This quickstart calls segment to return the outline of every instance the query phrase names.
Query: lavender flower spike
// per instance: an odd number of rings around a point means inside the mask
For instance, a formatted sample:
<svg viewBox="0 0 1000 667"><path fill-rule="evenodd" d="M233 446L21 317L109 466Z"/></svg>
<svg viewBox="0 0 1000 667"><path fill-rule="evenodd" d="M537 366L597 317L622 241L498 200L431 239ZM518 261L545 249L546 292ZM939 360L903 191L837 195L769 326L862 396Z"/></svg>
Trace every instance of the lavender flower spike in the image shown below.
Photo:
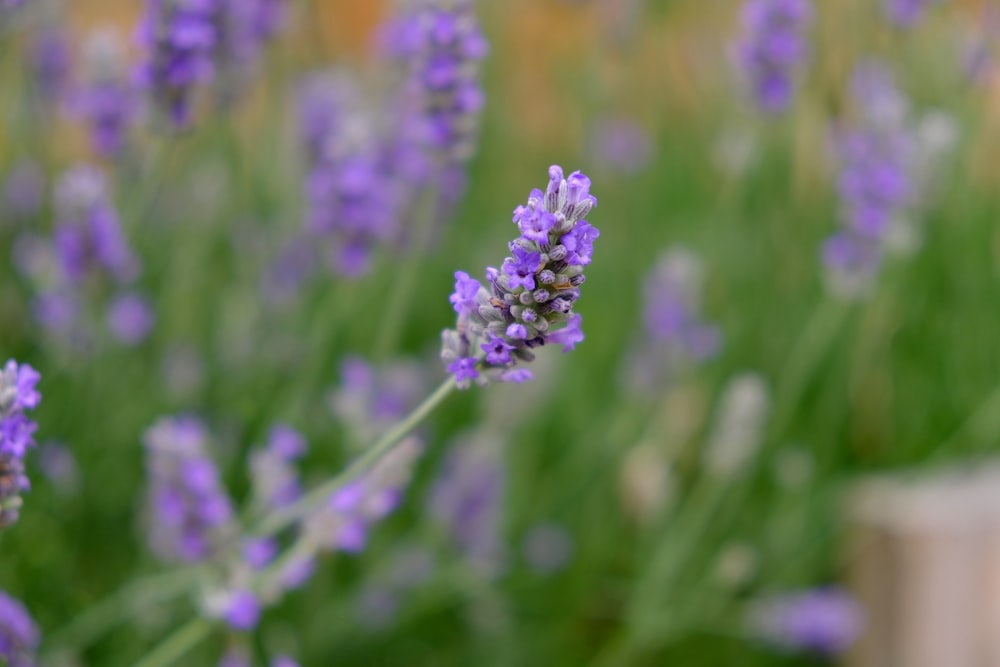
<svg viewBox="0 0 1000 667"><path fill-rule="evenodd" d="M118 216L110 197L107 181L103 173L95 167L85 165L74 168L64 174L57 185L56 198L57 220L54 235L55 248L64 283L78 284L91 274L100 272L108 274L112 280L120 284L130 283L139 273L139 263L129 247L120 227Z"/></svg>
<svg viewBox="0 0 1000 667"><path fill-rule="evenodd" d="M530 362L535 358L530 349L547 344L559 344L568 352L583 340L580 315L573 312L573 307L580 294L579 288L584 282L584 267L591 262L594 241L600 233L584 219L598 202L590 192L590 180L578 170L565 178L560 166L549 168L549 182L545 191L532 190L526 205L515 208L513 219L522 235L509 244L513 256L505 259L502 272L490 266L485 273L485 286L461 271L456 273L455 291L449 299L458 314L456 328L443 331L442 359L463 390L475 381L479 384L495 381L522 382L532 377L527 369L514 368L518 362Z"/></svg>
<svg viewBox="0 0 1000 667"><path fill-rule="evenodd" d="M18 520L21 503L20 493L29 489L30 485L24 470L23 459L28 448L34 445L33 435L37 425L25 415L25 411L34 409L40 402L41 396L36 387L40 375L29 365L9 360L0 371L0 529L12 525Z"/></svg>
<svg viewBox="0 0 1000 667"><path fill-rule="evenodd" d="M807 44L804 34L812 19L812 6L808 0L748 0L744 7L743 15L744 37L737 47L737 58L757 102L765 112L774 113L786 111L793 99L795 72L807 55Z"/></svg>
<svg viewBox="0 0 1000 667"><path fill-rule="evenodd" d="M139 29L140 40L146 52L145 59L138 73L139 84L148 91L155 105L169 120L175 129L183 129L191 123L196 86L212 81L214 74L212 52L218 38L213 20L216 0L146 0L146 11Z"/></svg>
<svg viewBox="0 0 1000 667"><path fill-rule="evenodd" d="M72 112L86 123L89 129L92 148L98 154L105 157L119 156L125 147L130 129L137 119L139 108L136 94L126 76L124 55L120 44L112 33L101 31L92 35L85 44L84 62L86 79L82 89L73 96L70 107Z"/></svg>
<svg viewBox="0 0 1000 667"><path fill-rule="evenodd" d="M230 500L222 486L216 467L206 452L208 435L201 422L191 417L162 418L145 433L144 442L147 453L147 469L149 484L149 507L152 523L150 534L152 548L162 559L186 562L199 562L211 557L219 544L226 538L233 512Z"/></svg>
<svg viewBox="0 0 1000 667"><path fill-rule="evenodd" d="M0 591L0 663L8 667L32 667L36 664L34 655L39 644L40 636L37 627L25 607L17 600Z"/></svg>
<svg viewBox="0 0 1000 667"><path fill-rule="evenodd" d="M864 617L863 611L857 601L844 591L834 588L827 588L779 595L757 601L751 608L749 622L754 631L760 638L785 649L815 652L825 654L835 654L844 651L860 636L863 627Z"/></svg>

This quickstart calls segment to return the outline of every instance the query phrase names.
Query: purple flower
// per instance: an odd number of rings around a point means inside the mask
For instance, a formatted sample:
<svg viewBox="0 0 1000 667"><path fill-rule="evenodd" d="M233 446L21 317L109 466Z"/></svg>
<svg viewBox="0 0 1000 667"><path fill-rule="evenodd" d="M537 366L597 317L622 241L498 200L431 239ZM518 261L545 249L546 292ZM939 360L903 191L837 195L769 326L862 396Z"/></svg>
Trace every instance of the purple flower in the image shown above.
<svg viewBox="0 0 1000 667"><path fill-rule="evenodd" d="M21 602L0 591L0 661L12 667L33 667L35 663L35 654L40 641L40 634L36 625L27 610Z"/></svg>
<svg viewBox="0 0 1000 667"><path fill-rule="evenodd" d="M530 362L534 357L531 348L547 344L561 344L567 352L583 339L580 316L572 312L585 279L582 271L591 261L594 242L600 232L583 219L598 203L590 192L591 180L578 170L565 177L562 168L555 165L549 168L549 182L545 191L532 189L527 202L514 210L513 219L523 235L509 244L513 256L505 259L501 272L491 266L486 270L487 294L477 294L476 307L458 308L457 328L443 331L442 359L448 370L457 376L460 388L468 387L471 379L478 379L480 366L486 375L486 380L524 382L532 375L514 367L519 362ZM452 302L461 301L453 295Z"/></svg>
<svg viewBox="0 0 1000 667"><path fill-rule="evenodd" d="M477 359L470 357L456 359L445 368L454 375L459 386L468 386L469 382L478 378L479 374L477 370Z"/></svg>
<svg viewBox="0 0 1000 667"><path fill-rule="evenodd" d="M211 81L214 75L213 50L219 38L213 19L216 8L216 0L146 0L146 8L138 33L146 57L138 72L138 83L148 92L154 104L176 129L182 129L190 125L196 87Z"/></svg>
<svg viewBox="0 0 1000 667"><path fill-rule="evenodd" d="M347 277L356 278L368 272L373 249L396 236L396 201L393 195L387 195L387 178L382 168L372 118L364 109L355 85L344 76L313 75L302 84L299 95L299 116L300 132L309 163L305 191L306 205L305 228L314 239L325 244L334 270Z"/></svg>
<svg viewBox="0 0 1000 667"><path fill-rule="evenodd" d="M878 62L865 62L857 69L851 81L852 117L837 126L833 135L839 172L836 184L841 203L843 229L825 241L821 255L827 270L827 282L831 291L841 297L852 299L864 297L874 286L883 256L889 251L900 252L912 251L919 242L919 212L937 161L943 153L940 137L925 129L936 118L928 116L918 122L911 118L909 101L896 84L890 70Z"/></svg>
<svg viewBox="0 0 1000 667"><path fill-rule="evenodd" d="M126 345L135 345L143 341L152 330L155 318L154 312L148 302L142 297L134 293L125 293L114 300L109 307L107 316L108 326L113 336L120 342Z"/></svg>
<svg viewBox="0 0 1000 667"><path fill-rule="evenodd" d="M503 337L491 335L490 339L481 345L481 349L486 353L486 362L492 365L502 366L509 364L511 360L510 352L515 349L512 345L508 344Z"/></svg>
<svg viewBox="0 0 1000 667"><path fill-rule="evenodd" d="M83 281L88 274L106 271L113 280L121 284L130 283L139 272L139 265L121 231L117 214L109 197L106 179L100 171L90 166L80 166L65 173L57 185L56 199L57 219L54 235L55 248L64 280L72 285Z"/></svg>
<svg viewBox="0 0 1000 667"><path fill-rule="evenodd" d="M106 32L100 32L91 36L86 45L85 56L85 79L81 89L76 92L71 102L71 111L89 127L92 149L101 156L110 157L118 156L125 147L128 135L138 116L139 108L137 96L126 76L124 59L120 45L113 35Z"/></svg>
<svg viewBox="0 0 1000 667"><path fill-rule="evenodd" d="M591 132L591 152L596 162L608 170L625 175L631 175L639 172L648 166L653 156L655 139L634 121L626 117L606 117L597 122Z"/></svg>
<svg viewBox="0 0 1000 667"><path fill-rule="evenodd" d="M258 571L270 564L278 552L278 547L277 543L270 539L263 538L261 539L249 539L245 541L242 546L242 553L243 561L253 570Z"/></svg>
<svg viewBox="0 0 1000 667"><path fill-rule="evenodd" d="M331 409L347 428L354 444L367 445L386 432L413 409L426 393L428 381L425 370L418 364L398 359L375 368L360 357L349 357L341 363L341 383L331 396Z"/></svg>
<svg viewBox="0 0 1000 667"><path fill-rule="evenodd" d="M32 44L29 59L33 82L42 100L51 104L61 102L70 73L72 58L67 34L61 29L54 27L47 27L37 35Z"/></svg>
<svg viewBox="0 0 1000 667"><path fill-rule="evenodd" d="M255 502L261 509L275 509L288 506L298 500L301 495L301 488L298 472L293 463L304 455L306 450L306 442L302 435L285 425L280 424L272 427L267 446L256 450L250 456L250 474Z"/></svg>
<svg viewBox="0 0 1000 667"><path fill-rule="evenodd" d="M259 622L261 611L259 602L252 592L245 590L238 590L231 594L222 616L228 625L236 631L248 631L253 629Z"/></svg>
<svg viewBox="0 0 1000 667"><path fill-rule="evenodd" d="M566 326L547 335L546 343L563 345L563 352L569 352L573 350L577 344L584 340L584 335L581 328L582 318L579 314L575 314L567 320Z"/></svg>
<svg viewBox="0 0 1000 667"><path fill-rule="evenodd" d="M863 611L857 601L844 591L834 588L827 588L775 596L758 601L751 609L750 622L761 638L785 649L811 651L827 654L837 654L847 649L860 635L863 625Z"/></svg>
<svg viewBox="0 0 1000 667"><path fill-rule="evenodd" d="M160 418L144 435L144 445L146 449L149 507L151 523L149 537L154 552L163 559L187 562L199 562L211 557L229 531L229 525L233 512L230 500L219 478L218 471L206 452L208 435L200 421L192 417Z"/></svg>
<svg viewBox="0 0 1000 667"><path fill-rule="evenodd" d="M504 548L500 532L503 508L506 471L499 457L499 443L482 436L467 436L458 440L450 450L439 477L432 489L429 499L429 509L432 516L447 529L449 535L474 566L492 575L503 566Z"/></svg>
<svg viewBox="0 0 1000 667"><path fill-rule="evenodd" d="M469 315L478 308L477 297L481 285L479 281L472 278L465 272L459 271L455 273L455 290L449 299L457 313Z"/></svg>
<svg viewBox="0 0 1000 667"><path fill-rule="evenodd" d="M24 470L23 460L27 450L35 444L33 437L37 425L25 415L23 411L35 409L40 402L41 396L36 387L41 376L30 366L9 360L0 372L0 529L9 526L17 521L22 501L19 494L29 489L30 485Z"/></svg>
<svg viewBox="0 0 1000 667"><path fill-rule="evenodd" d="M270 663L270 667L300 667L298 662L286 655L276 656Z"/></svg>
<svg viewBox="0 0 1000 667"><path fill-rule="evenodd" d="M721 346L721 335L717 327L704 323L699 313L702 287L702 267L699 258L685 248L669 248L660 258L644 281L645 302L643 315L645 339L637 348L636 357L631 365L637 388L646 389L659 385L665 377L673 375L679 368L694 362L700 362L715 356Z"/></svg>
<svg viewBox="0 0 1000 667"><path fill-rule="evenodd" d="M594 240L599 237L600 232L584 220L580 220L570 233L561 237L560 241L567 251L566 261L570 263L585 266L591 262Z"/></svg>
<svg viewBox="0 0 1000 667"><path fill-rule="evenodd" d="M504 273L509 276L508 284L511 289L521 286L532 291L535 287L534 275L541 265L541 253L533 252L520 246L515 246L512 250L514 257L505 259L503 266Z"/></svg>
<svg viewBox="0 0 1000 667"><path fill-rule="evenodd" d="M808 0L747 0L743 13L744 36L737 46L737 54L741 68L749 83L757 102L765 112L776 113L786 110L791 103L794 89L794 76L807 54L806 32L812 19L812 7Z"/></svg>
<svg viewBox="0 0 1000 667"><path fill-rule="evenodd" d="M543 210L538 209L530 210L525 209L523 214L518 217L517 221L523 237L528 240L541 244L547 244L549 237L549 231L556 225L557 221L554 215Z"/></svg>
<svg viewBox="0 0 1000 667"><path fill-rule="evenodd" d="M424 448L418 439L411 437L401 443L382 459L368 472L331 494L326 504L307 518L304 524L304 539L323 549L353 553L361 552L366 545L371 526L391 513L401 502L402 494L412 475L413 464Z"/></svg>

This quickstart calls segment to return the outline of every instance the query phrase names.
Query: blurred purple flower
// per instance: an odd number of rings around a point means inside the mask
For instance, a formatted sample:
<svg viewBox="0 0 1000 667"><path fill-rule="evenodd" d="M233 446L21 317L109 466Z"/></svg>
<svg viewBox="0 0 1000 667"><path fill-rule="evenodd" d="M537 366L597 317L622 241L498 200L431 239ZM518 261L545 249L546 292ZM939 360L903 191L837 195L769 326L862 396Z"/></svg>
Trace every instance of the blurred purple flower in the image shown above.
<svg viewBox="0 0 1000 667"><path fill-rule="evenodd" d="M299 128L309 163L305 187L306 207L306 228L314 239L327 242L332 264L337 273L349 277L360 277L369 271L371 254L376 247L391 240L396 232L393 196L387 196L386 177L381 169L373 124L370 114L366 113L354 84L345 76L314 75L303 82L299 94Z"/></svg>
<svg viewBox="0 0 1000 667"><path fill-rule="evenodd" d="M65 282L74 285L79 284L91 272L106 272L115 281L122 284L131 282L139 272L139 263L129 247L120 227L117 213L110 199L107 182L102 172L94 167L83 165L66 172L57 184L56 199L57 220L54 232L54 244Z"/></svg>
<svg viewBox="0 0 1000 667"><path fill-rule="evenodd" d="M33 83L42 101L48 104L57 105L63 101L70 73L72 57L67 33L60 27L48 26L38 33L30 44L29 64Z"/></svg>
<svg viewBox="0 0 1000 667"><path fill-rule="evenodd" d="M92 34L85 45L84 64L84 82L73 96L70 106L71 111L86 124L89 130L92 149L101 156L112 157L119 155L125 147L130 130L137 120L139 109L139 99L127 76L125 60L121 45L112 33L103 31Z"/></svg>
<svg viewBox="0 0 1000 667"><path fill-rule="evenodd" d="M340 365L340 386L332 393L330 401L331 409L347 428L352 440L357 444L368 444L386 432L414 408L425 394L428 387L427 372L418 364L410 361L396 360L377 367L373 366L360 357L347 357Z"/></svg>
<svg viewBox="0 0 1000 667"><path fill-rule="evenodd" d="M226 533L233 514L231 502L219 478L218 470L206 451L208 434L200 421L192 417L165 417L156 422L144 435L147 460L148 494L151 523L149 533L151 545L155 553L163 559L196 562L209 558Z"/></svg>
<svg viewBox="0 0 1000 667"><path fill-rule="evenodd" d="M233 629L239 631L248 631L253 629L259 621L261 612L260 603L251 591L245 590L237 590L230 593L223 612L223 617L228 625Z"/></svg>
<svg viewBox="0 0 1000 667"><path fill-rule="evenodd" d="M371 526L395 510L401 501L403 492L410 480L414 463L423 450L422 442L411 436L398 445L365 474L342 487L330 496L326 504L318 509L303 523L303 538L320 549L357 553L366 547Z"/></svg>
<svg viewBox="0 0 1000 667"><path fill-rule="evenodd" d="M65 445L55 442L47 442L40 446L38 460L42 474L49 480L56 491L63 495L74 495L79 491L81 478L78 464L71 450Z"/></svg>
<svg viewBox="0 0 1000 667"><path fill-rule="evenodd" d="M40 641L40 634L38 629L27 610L21 602L0 591L0 661L9 667L33 667L35 663L35 654Z"/></svg>
<svg viewBox="0 0 1000 667"><path fill-rule="evenodd" d="M219 38L213 20L218 0L146 0L145 12L139 27L139 39L144 52L144 60L137 73L138 84L147 91L154 104L176 129L186 128L191 122L196 87L208 83L213 79L215 72L212 60L213 50Z"/></svg>
<svg viewBox="0 0 1000 667"><path fill-rule="evenodd" d="M737 46L737 58L758 105L766 112L773 113L784 112L791 104L794 93L796 71L801 68L808 55L808 44L805 35L812 21L813 9L808 0L748 0L743 8L743 26L744 34Z"/></svg>
<svg viewBox="0 0 1000 667"><path fill-rule="evenodd" d="M286 425L279 424L272 427L266 447L258 449L251 454L250 461L251 480L255 504L263 511L280 508L295 502L302 495L298 472L293 463L306 453L306 442L302 435Z"/></svg>
<svg viewBox="0 0 1000 667"><path fill-rule="evenodd" d="M0 529L11 525L18 520L21 503L20 493L31 488L24 470L23 460L28 448L35 445L33 435L38 425L26 416L25 411L35 409L41 401L41 395L36 388L41 375L28 364L20 364L9 359L0 372Z"/></svg>
<svg viewBox="0 0 1000 667"><path fill-rule="evenodd" d="M595 123L591 133L591 151L595 164L605 170L623 175L633 175L643 170L649 165L654 153L654 138L635 121L625 116L609 116L601 119Z"/></svg>
<svg viewBox="0 0 1000 667"><path fill-rule="evenodd" d="M109 330L118 341L129 346L135 345L143 341L153 328L155 317L154 311L146 299L134 293L126 293L117 297L110 305L107 316Z"/></svg>
<svg viewBox="0 0 1000 667"><path fill-rule="evenodd" d="M897 86L890 70L880 62L868 61L858 67L851 81L852 119L836 126L833 136L838 168L837 189L841 200L843 229L825 241L821 253L830 290L841 298L856 299L866 296L872 290L885 251L912 251L919 242L919 215L938 161L953 145L955 132L952 121L941 115L930 113L917 120L912 116L909 100Z"/></svg>
<svg viewBox="0 0 1000 667"><path fill-rule="evenodd" d="M440 474L431 491L428 502L429 513L446 529L451 538L475 568L489 575L497 574L504 566L505 548L500 532L505 498L506 471L499 454L499 443L487 436L472 436L458 439L450 449Z"/></svg>
<svg viewBox="0 0 1000 667"><path fill-rule="evenodd" d="M856 600L843 590L832 588L826 588L780 595L759 600L751 606L749 621L753 630L760 638L786 650L811 651L826 654L836 654L848 649L860 635L864 624L864 612Z"/></svg>

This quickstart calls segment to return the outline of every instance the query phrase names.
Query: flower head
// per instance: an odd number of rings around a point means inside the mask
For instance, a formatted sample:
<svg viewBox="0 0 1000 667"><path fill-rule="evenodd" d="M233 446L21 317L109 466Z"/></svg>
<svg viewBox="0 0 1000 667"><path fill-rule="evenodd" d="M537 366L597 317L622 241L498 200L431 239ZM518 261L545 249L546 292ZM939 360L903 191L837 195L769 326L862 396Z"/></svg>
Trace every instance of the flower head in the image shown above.
<svg viewBox="0 0 1000 667"><path fill-rule="evenodd" d="M10 359L0 370L0 529L17 522L22 502L19 494L31 488L24 469L23 460L27 450L35 444L33 436L38 425L26 416L25 411L34 409L40 404L41 396L36 387L41 375L27 364L20 364Z"/></svg>
<svg viewBox="0 0 1000 667"><path fill-rule="evenodd" d="M756 101L763 110L770 113L782 112L788 108L793 98L795 73L807 55L807 43L804 35L812 19L812 6L808 0L747 0L743 14L744 35L737 47L737 55L742 71L748 80Z"/></svg>
<svg viewBox="0 0 1000 667"><path fill-rule="evenodd" d="M184 129L191 123L196 87L211 81L214 76L213 50L219 39L216 25L213 21L217 0L146 0L146 8L139 32L145 57L138 73L139 84L148 92L154 104L176 129Z"/></svg>
<svg viewBox="0 0 1000 667"><path fill-rule="evenodd" d="M11 667L31 667L36 663L34 658L40 639L40 634L37 627L25 607L17 600L0 591L0 662Z"/></svg>
<svg viewBox="0 0 1000 667"><path fill-rule="evenodd" d="M761 638L787 649L810 651L826 654L840 653L849 647L859 636L863 626L863 611L857 601L845 592L834 587L779 595L759 600L751 607L750 624Z"/></svg>
<svg viewBox="0 0 1000 667"><path fill-rule="evenodd" d="M499 381L522 382L531 377L525 369L513 369L518 362L529 362L535 358L530 349L547 344L560 344L568 352L583 340L582 317L572 311L584 280L583 270L591 261L594 243L600 232L583 218L597 205L597 199L590 192L591 180L578 170L565 177L562 168L554 165L549 170L549 182L544 191L536 189L531 192L526 203L516 208L512 217L522 235L510 243L511 256L505 259L501 269L487 268L484 285L462 272L456 274L456 290L450 298L458 315L457 328L443 331L442 359L462 389L475 382Z"/></svg>
<svg viewBox="0 0 1000 667"><path fill-rule="evenodd" d="M228 533L233 513L232 504L221 482L217 468L207 453L208 434L201 422L192 417L161 418L145 433L144 442L147 453L147 466L149 509L151 519L150 538L153 550L164 559L198 563L210 557Z"/></svg>

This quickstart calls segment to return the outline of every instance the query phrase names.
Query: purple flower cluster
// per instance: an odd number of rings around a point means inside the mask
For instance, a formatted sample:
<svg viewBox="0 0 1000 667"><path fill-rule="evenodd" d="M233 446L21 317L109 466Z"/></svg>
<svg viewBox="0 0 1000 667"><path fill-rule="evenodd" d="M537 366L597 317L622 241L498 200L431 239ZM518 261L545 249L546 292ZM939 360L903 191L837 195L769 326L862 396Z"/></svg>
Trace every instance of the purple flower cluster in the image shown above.
<svg viewBox="0 0 1000 667"><path fill-rule="evenodd" d="M8 667L32 667L36 664L35 655L40 639L40 634L32 618L21 602L0 591L0 662Z"/></svg>
<svg viewBox="0 0 1000 667"><path fill-rule="evenodd" d="M187 127L191 121L196 87L211 81L214 75L213 50L218 40L217 27L214 22L217 0L147 0L145 12L139 30L140 40L145 52L145 59L138 72L139 83L150 95L155 106L178 129Z"/></svg>
<svg viewBox="0 0 1000 667"><path fill-rule="evenodd" d="M383 42L390 54L406 65L407 73L401 92L400 111L408 119L399 125L407 135L402 140L413 142L426 165L443 167L452 163L462 163L473 153L478 129L478 117L484 103L484 94L480 83L479 64L488 52L488 44L479 27L473 9L473 3L468 0L421 0L413 5L412 10L398 17L385 28Z"/></svg>
<svg viewBox="0 0 1000 667"><path fill-rule="evenodd" d="M373 126L364 111L358 92L345 76L316 75L305 81L299 93L299 122L301 135L309 160L306 188L306 227L317 240L329 241L332 265L342 276L357 277L368 272L373 248L392 240L396 232L394 196L387 194L386 175L382 167Z"/></svg>
<svg viewBox="0 0 1000 667"><path fill-rule="evenodd" d="M0 372L0 530L18 521L21 502L20 493L31 488L24 470L23 460L28 448L34 445L33 435L38 425L26 416L25 411L32 410L41 402L41 396L36 387L41 375L27 364L19 364L13 360L9 360Z"/></svg>
<svg viewBox="0 0 1000 667"><path fill-rule="evenodd" d="M342 487L331 495L326 504L313 513L305 522L303 538L320 549L358 554L365 548L372 525L385 517L398 507L404 490L410 480L415 462L424 449L420 440L412 436L395 447L368 472Z"/></svg>
<svg viewBox="0 0 1000 667"><path fill-rule="evenodd" d="M432 488L429 500L430 514L442 525L473 567L487 575L496 574L503 568L506 554L500 531L503 511L506 471L500 456L500 443L487 436L474 436L470 438L461 438L450 450L438 479Z"/></svg>
<svg viewBox="0 0 1000 667"><path fill-rule="evenodd" d="M842 229L827 240L821 249L831 291L844 298L864 297L871 290L886 250L910 250L919 242L918 211L935 161L953 140L947 119L928 115L922 125L911 118L909 101L896 85L889 70L877 63L869 62L859 67L853 78L851 91L856 114L852 122L835 127L834 139L839 168L837 187L842 205Z"/></svg>
<svg viewBox="0 0 1000 667"><path fill-rule="evenodd" d="M590 262L594 243L600 232L584 219L598 201L590 192L590 179L577 170L565 178L560 166L549 167L549 183L545 191L534 189L526 205L515 208L513 219L522 234L509 245L512 256L505 259L501 269L487 268L485 277L489 289L462 271L456 272L455 290L449 299L458 315L456 328L443 331L442 358L462 389L474 381L483 385L489 380L523 382L531 377L530 370L515 368L518 361L529 362L535 358L530 349L547 344L561 344L567 353L583 340L580 315L572 311L585 278L583 272Z"/></svg>
<svg viewBox="0 0 1000 667"><path fill-rule="evenodd" d="M212 18L216 37L212 51L217 92L220 100L224 105L231 105L256 74L261 54L266 42L278 31L282 20L283 3L279 0L215 0Z"/></svg>
<svg viewBox="0 0 1000 667"><path fill-rule="evenodd" d="M163 559L187 562L197 562L209 559L227 535L233 515L231 502L219 478L218 470L206 451L208 435L202 423L193 417L160 418L145 434L144 443L147 453L147 475L149 484L150 540L153 551Z"/></svg>
<svg viewBox="0 0 1000 667"><path fill-rule="evenodd" d="M30 43L29 62L33 82L40 100L47 105L56 105L62 101L70 75L72 58L68 35L61 27L49 26L42 30Z"/></svg>
<svg viewBox="0 0 1000 667"><path fill-rule="evenodd" d="M774 113L785 111L791 104L794 92L796 71L807 57L808 46L805 34L811 22L813 10L809 0L747 0L743 10L744 36L737 46L737 57L742 70L748 81L754 97L759 105L765 112Z"/></svg>
<svg viewBox="0 0 1000 667"><path fill-rule="evenodd" d="M280 424L273 427L270 432L267 446L254 452L250 459L250 472L255 506L264 511L285 507L295 502L301 495L301 487L297 470L293 464L306 453L307 444L304 437L292 428Z"/></svg>
<svg viewBox="0 0 1000 667"><path fill-rule="evenodd" d="M65 173L57 185L56 196L57 219L54 234L55 249L63 279L70 285L77 285L91 275L103 273L119 284L129 283L138 275L139 265L122 232L117 213L110 199L106 178L100 170L83 164Z"/></svg>
<svg viewBox="0 0 1000 667"><path fill-rule="evenodd" d="M701 293L702 271L700 262L694 254L683 248L671 248L664 253L650 272L645 283L645 294L644 323L647 336L654 344L674 348L681 354L695 361L701 361L712 357L719 351L721 335L717 327L703 322L699 314Z"/></svg>
<svg viewBox="0 0 1000 667"><path fill-rule="evenodd" d="M341 363L341 384L332 394L330 403L333 411L346 427L351 441L359 445L367 445L386 432L413 409L423 396L427 386L426 372L418 363L403 361L396 361L376 368L359 357L349 357Z"/></svg>
<svg viewBox="0 0 1000 667"><path fill-rule="evenodd" d="M884 0L887 18L895 25L902 28L909 28L917 24L930 6L934 4L940 4L943 0Z"/></svg>
<svg viewBox="0 0 1000 667"><path fill-rule="evenodd" d="M760 638L787 650L809 651L826 654L836 654L848 649L860 635L863 627L863 611L857 601L844 591L834 588L826 588L775 596L758 601L751 607L750 624Z"/></svg>
<svg viewBox="0 0 1000 667"><path fill-rule="evenodd" d="M98 154L105 157L116 157L125 148L130 130L137 120L139 109L139 100L127 77L126 67L121 46L112 33L98 32L91 37L86 44L84 58L85 68L83 85L72 98L71 111L88 126L92 148Z"/></svg>
<svg viewBox="0 0 1000 667"><path fill-rule="evenodd" d="M665 250L644 280L644 338L633 347L629 361L624 367L626 384L638 392L648 392L670 381L686 368L714 357L721 347L722 337L718 327L703 321L700 312L703 272L701 260L687 248L673 247Z"/></svg>

